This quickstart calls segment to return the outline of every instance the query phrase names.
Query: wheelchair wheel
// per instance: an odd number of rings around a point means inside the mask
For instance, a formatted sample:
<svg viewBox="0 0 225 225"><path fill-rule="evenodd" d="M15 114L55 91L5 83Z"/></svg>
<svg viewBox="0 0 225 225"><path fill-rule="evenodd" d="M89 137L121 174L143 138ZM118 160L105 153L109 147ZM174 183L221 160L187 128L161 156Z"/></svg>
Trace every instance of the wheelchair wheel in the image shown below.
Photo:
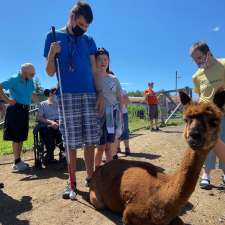
<svg viewBox="0 0 225 225"><path fill-rule="evenodd" d="M42 163L40 159L37 159L35 162L35 168L39 170L42 169Z"/></svg>

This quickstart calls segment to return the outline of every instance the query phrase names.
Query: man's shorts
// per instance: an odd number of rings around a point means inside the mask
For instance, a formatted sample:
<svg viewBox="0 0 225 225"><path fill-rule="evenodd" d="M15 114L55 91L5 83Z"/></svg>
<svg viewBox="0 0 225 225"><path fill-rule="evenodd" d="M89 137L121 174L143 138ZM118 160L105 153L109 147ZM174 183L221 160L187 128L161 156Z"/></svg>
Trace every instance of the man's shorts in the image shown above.
<svg viewBox="0 0 225 225"><path fill-rule="evenodd" d="M20 142L27 140L29 127L29 106L27 105L23 105L16 103L16 104L12 106L8 106L6 112L4 127L4 131L3 138L4 140L8 140L19 143Z"/></svg>
<svg viewBox="0 0 225 225"><path fill-rule="evenodd" d="M78 94L70 93L64 93L63 98L65 114L66 123L69 149L75 149L80 148L84 145L94 145L99 143L100 135L100 126L96 108L96 93L82 93ZM60 130L62 134L63 138L64 145L66 148L66 134L63 117L62 108L62 104L60 96L58 97L59 107L59 112Z"/></svg>
<svg viewBox="0 0 225 225"><path fill-rule="evenodd" d="M154 119L158 119L158 105L156 104L152 105L149 105L149 116L150 120Z"/></svg>

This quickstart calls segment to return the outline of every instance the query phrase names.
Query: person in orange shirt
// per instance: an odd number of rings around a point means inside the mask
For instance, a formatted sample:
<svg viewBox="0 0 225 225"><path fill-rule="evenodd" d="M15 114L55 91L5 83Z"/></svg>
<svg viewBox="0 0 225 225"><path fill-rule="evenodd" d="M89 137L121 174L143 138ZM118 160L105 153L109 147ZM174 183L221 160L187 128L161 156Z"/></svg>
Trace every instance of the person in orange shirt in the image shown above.
<svg viewBox="0 0 225 225"><path fill-rule="evenodd" d="M153 90L154 83L153 82L149 82L151 83L148 83L148 89L145 90L144 93L145 100L148 105L148 109L150 122L150 131L159 131L158 124L158 100L156 94ZM153 126L153 120L155 123L155 129Z"/></svg>

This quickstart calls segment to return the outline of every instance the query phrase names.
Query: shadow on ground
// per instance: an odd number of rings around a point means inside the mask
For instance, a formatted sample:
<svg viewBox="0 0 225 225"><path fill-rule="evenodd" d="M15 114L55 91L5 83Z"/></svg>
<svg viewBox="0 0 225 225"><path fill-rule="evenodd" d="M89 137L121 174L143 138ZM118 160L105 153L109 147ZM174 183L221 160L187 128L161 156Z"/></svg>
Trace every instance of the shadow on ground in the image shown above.
<svg viewBox="0 0 225 225"><path fill-rule="evenodd" d="M89 202L89 193L87 192L83 192L85 191L78 190L78 195L82 196L80 197L86 202L82 202L78 200L79 203L86 206L87 207L88 207L97 212L100 213L110 220L116 225L123 225L122 220L122 215L118 213L115 213L107 209L101 210L102 211L97 211Z"/></svg>
<svg viewBox="0 0 225 225"><path fill-rule="evenodd" d="M157 159L161 157L161 155L147 153L143 153L139 152L141 153L132 152L129 156L131 157L142 158L153 160L153 159Z"/></svg>
<svg viewBox="0 0 225 225"><path fill-rule="evenodd" d="M26 220L20 220L16 217L19 215L25 212L32 210L32 206L31 199L33 199L29 196L23 196L20 201L14 199L10 196L3 192L3 190L0 190L0 224L5 225L28 225L30 221Z"/></svg>
<svg viewBox="0 0 225 225"><path fill-rule="evenodd" d="M46 168L41 169L39 170L34 168L34 167L29 170L28 170L21 172L15 172L18 173L23 174L28 175L20 180L21 181L29 181L43 179L48 179L52 177L57 177L64 180L68 179L67 167L66 164L62 163L57 163L55 164L50 165ZM85 163L83 159L78 157L76 162L77 164L77 171L85 171Z"/></svg>
<svg viewBox="0 0 225 225"><path fill-rule="evenodd" d="M166 133L172 133L170 134L174 133L177 134L175 133L179 134L177 133L183 133L183 131L175 130L165 130L167 131L161 130L161 132Z"/></svg>

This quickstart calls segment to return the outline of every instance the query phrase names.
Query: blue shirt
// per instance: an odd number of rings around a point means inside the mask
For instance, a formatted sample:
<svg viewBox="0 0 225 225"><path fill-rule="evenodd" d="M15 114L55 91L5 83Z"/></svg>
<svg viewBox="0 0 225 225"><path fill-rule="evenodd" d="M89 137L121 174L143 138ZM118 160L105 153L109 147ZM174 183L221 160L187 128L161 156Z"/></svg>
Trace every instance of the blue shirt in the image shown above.
<svg viewBox="0 0 225 225"><path fill-rule="evenodd" d="M97 50L96 45L93 39L87 35L83 35L79 37L76 37L62 31L56 31L56 40L60 41L61 51L59 54L59 63L62 88L63 93L91 93L95 92L94 80L90 56L95 54ZM53 33L49 32L46 38L44 52L44 56L47 58L51 43L53 42L52 34Z"/></svg>
<svg viewBox="0 0 225 225"><path fill-rule="evenodd" d="M19 72L17 75L13 76L6 81L2 82L1 85L5 90L9 90L11 98L15 100L18 103L27 105L31 104L32 100L32 94L34 91L34 85L33 80L24 80Z"/></svg>

